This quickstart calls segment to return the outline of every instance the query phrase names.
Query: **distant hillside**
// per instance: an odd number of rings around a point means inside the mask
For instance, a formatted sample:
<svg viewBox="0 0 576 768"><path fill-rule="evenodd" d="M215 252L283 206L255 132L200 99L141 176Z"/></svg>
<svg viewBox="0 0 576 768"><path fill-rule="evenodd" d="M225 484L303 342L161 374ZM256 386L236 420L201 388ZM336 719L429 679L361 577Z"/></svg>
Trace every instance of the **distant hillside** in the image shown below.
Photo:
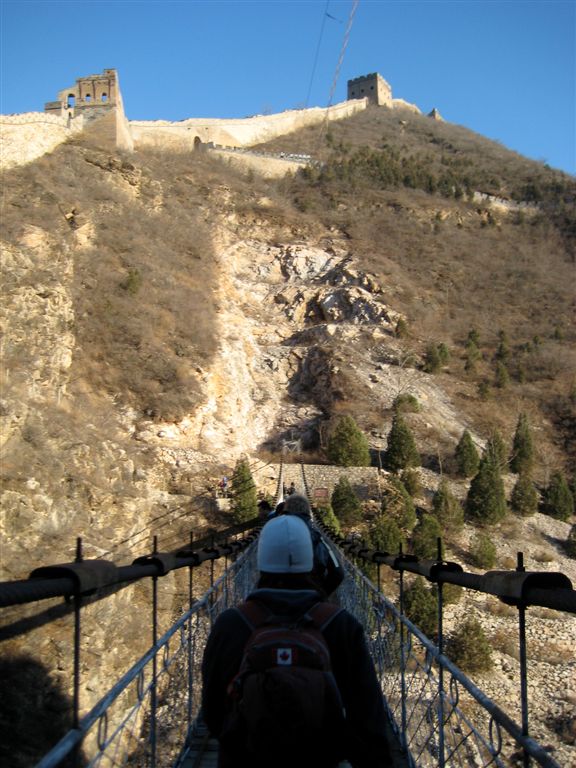
<svg viewBox="0 0 576 768"><path fill-rule="evenodd" d="M545 423L553 422L559 446L574 460L576 381L575 331L573 321L576 238L576 179L527 159L464 128L410 113L373 108L352 118L320 129L301 131L262 147L270 152L306 152L321 161L282 186L287 197L306 219L319 219L327 227L345 231L353 257L388 286L392 306L407 316L411 346L422 353L430 342L446 343L452 351L447 386L466 380L492 392L480 410L495 417L521 402L537 410ZM503 333L510 348L507 364L511 383L504 388L493 386L498 334ZM474 328L482 340L481 358L473 374L465 372L467 334Z"/></svg>

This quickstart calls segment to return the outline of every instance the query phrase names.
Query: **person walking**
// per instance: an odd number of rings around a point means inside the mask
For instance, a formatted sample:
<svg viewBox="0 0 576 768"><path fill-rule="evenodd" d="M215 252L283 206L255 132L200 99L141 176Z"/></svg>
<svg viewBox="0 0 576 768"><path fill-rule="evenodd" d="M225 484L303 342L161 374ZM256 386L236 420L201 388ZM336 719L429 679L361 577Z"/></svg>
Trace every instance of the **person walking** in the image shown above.
<svg viewBox="0 0 576 768"><path fill-rule="evenodd" d="M388 720L383 697L360 623L346 610L326 601L313 578L313 547L309 526L295 515L282 515L271 520L263 527L258 544L257 563L260 574L257 587L239 607L225 610L217 619L208 638L203 658L202 713L209 732L219 740L219 768L292 768L334 768L345 759L355 768L388 768L392 763L386 732ZM249 648L255 659L258 652L255 636L261 639L260 648L280 633L280 647L276 647L276 667L257 669L248 665ZM296 658L314 646L319 655L325 647L329 666L312 671ZM295 632L300 633L300 645L290 645ZM268 698L264 707L256 700L259 695ZM249 694L250 707L242 707ZM262 732L257 733L258 723L263 723ZM327 701L340 703L328 708Z"/></svg>
<svg viewBox="0 0 576 768"><path fill-rule="evenodd" d="M287 497L284 506L283 514L293 515L303 520L310 530L313 545L314 557L314 564L313 573L319 585L327 596L333 593L344 579L344 571L336 552L322 536L317 528L313 526L310 503L307 498L301 494L295 493Z"/></svg>

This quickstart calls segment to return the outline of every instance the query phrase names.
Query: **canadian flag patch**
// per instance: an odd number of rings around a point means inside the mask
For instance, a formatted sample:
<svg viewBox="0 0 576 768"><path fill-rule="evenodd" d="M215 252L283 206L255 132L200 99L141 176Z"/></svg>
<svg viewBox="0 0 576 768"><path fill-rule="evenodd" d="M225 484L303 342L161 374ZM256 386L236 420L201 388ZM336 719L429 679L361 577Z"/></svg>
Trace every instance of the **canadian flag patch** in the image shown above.
<svg viewBox="0 0 576 768"><path fill-rule="evenodd" d="M292 648L278 648L276 652L276 661L277 665L292 665Z"/></svg>

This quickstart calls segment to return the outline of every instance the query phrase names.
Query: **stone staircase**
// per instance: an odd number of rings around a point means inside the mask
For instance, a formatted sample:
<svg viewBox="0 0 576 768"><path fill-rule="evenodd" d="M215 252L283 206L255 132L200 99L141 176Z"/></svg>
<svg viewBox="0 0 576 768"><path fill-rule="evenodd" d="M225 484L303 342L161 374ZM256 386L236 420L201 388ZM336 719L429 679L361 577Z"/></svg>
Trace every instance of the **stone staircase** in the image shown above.
<svg viewBox="0 0 576 768"><path fill-rule="evenodd" d="M347 477L356 495L363 500L379 498L379 470L375 467L340 467L329 465L320 465L304 464L304 470L308 485L311 498L320 500L325 494L329 499L334 488L342 476ZM303 483L301 464L284 464L284 484L288 488L293 481L297 492L301 493L305 491ZM279 465L273 465L277 477L279 470Z"/></svg>

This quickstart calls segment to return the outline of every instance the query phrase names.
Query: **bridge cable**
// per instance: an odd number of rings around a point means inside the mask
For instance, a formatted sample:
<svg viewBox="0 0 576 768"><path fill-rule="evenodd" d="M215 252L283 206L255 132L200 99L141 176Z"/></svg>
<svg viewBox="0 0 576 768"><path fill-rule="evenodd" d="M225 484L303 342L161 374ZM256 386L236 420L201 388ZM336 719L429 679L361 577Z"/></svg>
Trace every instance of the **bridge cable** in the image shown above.
<svg viewBox="0 0 576 768"><path fill-rule="evenodd" d="M329 16L328 11L330 0L326 0L326 4L322 18L322 22L314 60L307 94L304 107L308 108L310 96L317 65L323 34L325 24L326 20Z"/></svg>
<svg viewBox="0 0 576 768"><path fill-rule="evenodd" d="M359 0L354 0L348 21L340 54L335 71L327 105L325 117L320 129L317 146L316 154L318 155L319 147L325 132L328 119L328 113L331 106L338 80L340 71L348 44L354 18L359 2Z"/></svg>

